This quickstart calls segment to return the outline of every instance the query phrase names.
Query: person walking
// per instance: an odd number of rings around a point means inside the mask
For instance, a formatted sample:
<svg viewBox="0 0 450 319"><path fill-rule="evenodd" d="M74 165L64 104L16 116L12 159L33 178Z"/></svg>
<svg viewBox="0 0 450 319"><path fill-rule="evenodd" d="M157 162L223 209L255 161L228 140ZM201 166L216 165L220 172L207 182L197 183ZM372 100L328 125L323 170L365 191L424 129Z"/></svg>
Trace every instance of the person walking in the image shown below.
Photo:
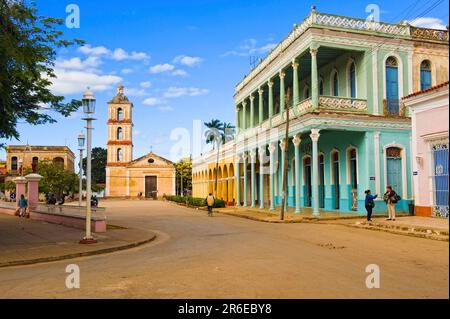
<svg viewBox="0 0 450 319"><path fill-rule="evenodd" d="M210 192L206 199L206 202L208 210L208 216L211 217L213 212L213 207L215 202L215 198L213 196Z"/></svg>
<svg viewBox="0 0 450 319"><path fill-rule="evenodd" d="M28 204L26 199L24 198L26 197L22 194L19 200L19 217L26 217L28 216L27 213Z"/></svg>
<svg viewBox="0 0 450 319"><path fill-rule="evenodd" d="M386 191L383 198L387 205L388 211L388 218L385 220L391 221L389 220L395 221L395 204L401 199L399 195L391 188L393 187L389 185L386 187Z"/></svg>
<svg viewBox="0 0 450 319"><path fill-rule="evenodd" d="M366 190L365 193L366 194L365 199L365 206L367 213L367 221L369 222L373 221L371 219L373 209L375 206L374 198L375 200L378 196L377 194L375 195L371 195L371 191L370 190Z"/></svg>

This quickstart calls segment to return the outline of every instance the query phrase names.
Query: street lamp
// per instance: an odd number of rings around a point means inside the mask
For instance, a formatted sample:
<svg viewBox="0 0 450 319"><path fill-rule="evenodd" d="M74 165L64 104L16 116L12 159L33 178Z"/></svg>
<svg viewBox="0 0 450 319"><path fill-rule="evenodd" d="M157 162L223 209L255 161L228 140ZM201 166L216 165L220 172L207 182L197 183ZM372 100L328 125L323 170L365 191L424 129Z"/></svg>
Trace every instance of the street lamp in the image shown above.
<svg viewBox="0 0 450 319"><path fill-rule="evenodd" d="M86 184L86 234L84 238L79 242L82 244L90 244L98 242L91 236L91 196L92 192L91 185L91 141L92 121L96 119L92 117L92 116L95 111L96 100L92 92L89 87L88 87L83 96L82 100L83 110L86 115L86 117L82 119L86 121L87 139L87 144L86 148L87 154Z"/></svg>
<svg viewBox="0 0 450 319"><path fill-rule="evenodd" d="M79 170L79 205L81 208L82 202L82 183L83 169L82 165L83 157L83 152L85 141L85 136L83 132L81 132L78 136L78 145L80 153Z"/></svg>

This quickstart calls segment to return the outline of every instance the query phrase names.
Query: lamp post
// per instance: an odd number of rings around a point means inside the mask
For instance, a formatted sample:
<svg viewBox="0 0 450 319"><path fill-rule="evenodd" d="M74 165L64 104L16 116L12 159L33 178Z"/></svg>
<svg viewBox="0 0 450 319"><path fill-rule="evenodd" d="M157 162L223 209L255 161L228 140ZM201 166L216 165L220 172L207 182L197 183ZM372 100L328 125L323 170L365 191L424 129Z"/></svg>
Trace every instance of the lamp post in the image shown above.
<svg viewBox="0 0 450 319"><path fill-rule="evenodd" d="M91 187L91 141L92 121L96 119L92 117L95 110L96 100L93 94L88 87L83 96L82 100L83 110L86 115L86 117L82 119L86 121L87 139L86 151L87 151L86 187L86 234L84 238L79 242L82 244L91 244L98 242L91 236L91 196L92 192Z"/></svg>
<svg viewBox="0 0 450 319"><path fill-rule="evenodd" d="M83 132L81 132L78 136L78 144L80 153L79 170L79 205L81 208L82 202L82 183L83 169L82 165L83 157L83 152L85 141L85 136Z"/></svg>

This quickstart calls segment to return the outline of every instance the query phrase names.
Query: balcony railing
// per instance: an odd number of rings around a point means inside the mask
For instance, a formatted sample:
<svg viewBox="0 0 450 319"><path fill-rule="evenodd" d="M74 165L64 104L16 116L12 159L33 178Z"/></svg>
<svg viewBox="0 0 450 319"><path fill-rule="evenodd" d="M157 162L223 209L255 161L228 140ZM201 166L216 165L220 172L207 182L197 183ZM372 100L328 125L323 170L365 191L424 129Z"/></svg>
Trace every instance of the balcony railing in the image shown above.
<svg viewBox="0 0 450 319"><path fill-rule="evenodd" d="M385 116L402 117L406 116L406 109L404 105L401 100L393 99L384 99L383 102L383 113Z"/></svg>
<svg viewBox="0 0 450 319"><path fill-rule="evenodd" d="M360 113L367 113L367 101L363 99L349 98L329 96L319 96L319 110L328 110L337 112ZM302 101L298 104L297 109L298 114L303 114L307 112L313 108L311 97Z"/></svg>

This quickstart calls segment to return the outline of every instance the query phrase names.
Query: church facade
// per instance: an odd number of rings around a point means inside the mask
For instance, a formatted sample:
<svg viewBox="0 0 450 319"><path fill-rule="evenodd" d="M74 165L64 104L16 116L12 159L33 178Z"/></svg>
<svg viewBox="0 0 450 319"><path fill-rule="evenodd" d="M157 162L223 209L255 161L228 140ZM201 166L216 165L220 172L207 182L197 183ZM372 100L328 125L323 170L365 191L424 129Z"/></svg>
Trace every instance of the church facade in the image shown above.
<svg viewBox="0 0 450 319"><path fill-rule="evenodd" d="M117 94L114 97L108 104L108 120L107 124L108 130L107 155L106 180L106 197L116 197L129 198L138 197L141 193L144 198L156 198L175 193L175 168L174 163L152 152L133 160L133 148L132 131L133 127L132 116L133 103L123 94L123 86L119 86Z"/></svg>

